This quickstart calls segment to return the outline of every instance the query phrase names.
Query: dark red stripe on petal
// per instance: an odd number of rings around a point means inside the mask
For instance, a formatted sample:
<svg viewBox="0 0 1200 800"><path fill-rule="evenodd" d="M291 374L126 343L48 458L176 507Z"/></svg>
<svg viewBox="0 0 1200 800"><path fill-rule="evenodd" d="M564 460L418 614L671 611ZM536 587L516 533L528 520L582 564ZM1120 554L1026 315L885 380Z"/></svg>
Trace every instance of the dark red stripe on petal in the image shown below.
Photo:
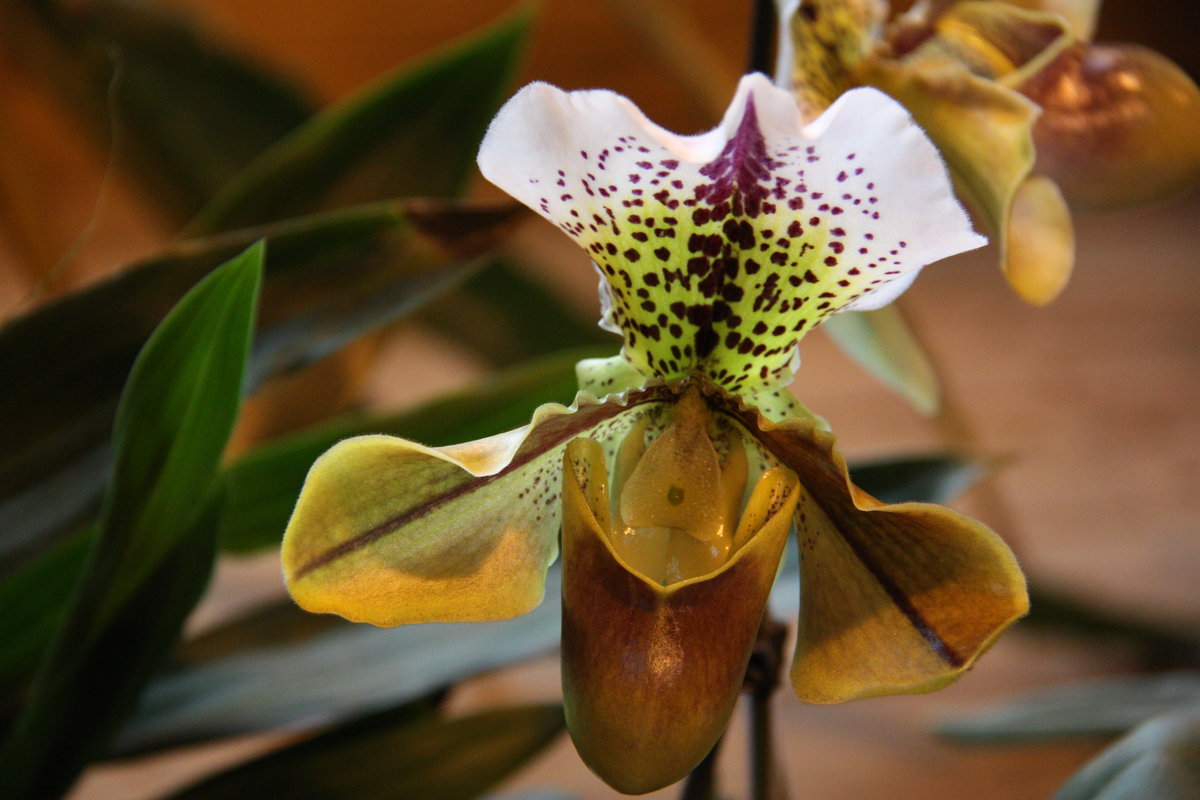
<svg viewBox="0 0 1200 800"><path fill-rule="evenodd" d="M553 449L581 435L602 423L637 405L662 399L669 391L661 386L630 393L624 402L612 401L586 407L554 419L539 428L535 427L520 446L510 463L493 475L475 478L435 499L410 509L368 530L325 551L297 569L295 575L296 580L357 550L370 545L444 505L506 476Z"/></svg>

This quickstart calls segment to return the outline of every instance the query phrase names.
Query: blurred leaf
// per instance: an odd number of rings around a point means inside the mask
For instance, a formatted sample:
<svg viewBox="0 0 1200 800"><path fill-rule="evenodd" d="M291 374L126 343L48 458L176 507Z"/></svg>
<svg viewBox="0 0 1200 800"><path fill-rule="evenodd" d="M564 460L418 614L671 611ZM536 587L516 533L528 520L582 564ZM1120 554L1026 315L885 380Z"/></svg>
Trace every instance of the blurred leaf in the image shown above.
<svg viewBox="0 0 1200 800"><path fill-rule="evenodd" d="M240 553L278 545L307 473L318 456L341 439L367 433L384 433L416 440L434 447L481 438L527 424L536 406L548 402L571 403L576 387L574 365L578 360L599 354L595 347L554 354L502 374L468 390L454 393L401 413L382 416L351 416L260 446L229 466L227 474L231 493L227 516L222 527L224 549Z"/></svg>
<svg viewBox="0 0 1200 800"><path fill-rule="evenodd" d="M15 554L44 548L53 533L71 531L91 514L108 465L107 441L117 394L134 356L154 326L187 289L220 262L261 237L270 241L260 329L250 368L252 387L272 374L304 365L329 353L369 329L405 315L463 279L477 265L474 260L508 232L520 212L514 207L489 207L440 201L394 201L367 205L179 245L100 284L58 300L0 328L0 360L6 375L19 376L0 396L0 559L12 565Z"/></svg>
<svg viewBox="0 0 1200 800"><path fill-rule="evenodd" d="M454 195L472 173L474 154L507 85L530 18L524 12L510 17L446 51L394 73L314 118L265 152L198 213L185 232L193 236L269 222L317 208L379 200L394 196Z"/></svg>
<svg viewBox="0 0 1200 800"><path fill-rule="evenodd" d="M36 664L38 656L52 637L84 565L93 540L94 529L88 528L57 544L40 558L27 564L0 582L0 606L6 611L0 617L0 689L0 695L15 695Z"/></svg>
<svg viewBox="0 0 1200 800"><path fill-rule="evenodd" d="M1200 706L1192 704L1189 708L1160 716L1146 722L1092 760L1055 794L1052 800L1192 800L1200 796Z"/></svg>
<svg viewBox="0 0 1200 800"><path fill-rule="evenodd" d="M386 629L329 618L327 628L312 638L274 646L263 646L160 676L144 692L137 710L115 742L114 755L126 755L213 738L297 725L330 722L396 705L474 675L552 651L559 638L561 570L552 566L547 575L545 601L529 614L501 622L410 625ZM277 620L304 614L285 600L271 616Z"/></svg>
<svg viewBox="0 0 1200 800"><path fill-rule="evenodd" d="M292 86L245 59L164 5L116 0L93 0L84 4L42 0L6 0L0 4L0 20L24 71L47 83L84 122L105 151L114 135L118 140L117 155L179 224L192 217L207 200L264 150L308 118L309 107Z"/></svg>
<svg viewBox="0 0 1200 800"><path fill-rule="evenodd" d="M52 645L48 648L17 721L0 754L0 795L10 799L54 796L65 790L88 761L100 754L141 688L176 639L181 625L205 586L211 568L223 494L215 488L220 459L237 415L261 280L264 246L260 242L212 273L184 297L152 335L134 363L114 423L114 463L89 559Z"/></svg>
<svg viewBox="0 0 1200 800"><path fill-rule="evenodd" d="M512 263L500 259L479 272L451 299L433 304L423 312L422 318L434 326L443 335L470 349L494 366L509 366L537 356L577 345L608 345L610 352L620 343L612 334L601 329L595 322L581 319L540 282L525 275Z"/></svg>
<svg viewBox="0 0 1200 800"><path fill-rule="evenodd" d="M852 478L859 487L885 503L920 502L942 504L952 501L979 480L985 472L985 466L979 462L950 455L930 455L890 458L852 464L850 469Z"/></svg>
<svg viewBox="0 0 1200 800"><path fill-rule="evenodd" d="M1022 628L1090 638L1107 649L1116 646L1133 646L1144 667L1151 668L1200 666L1200 638L1194 630L1184 629L1121 611L1107 608L1095 602L1074 596L1035 576L1030 580L1031 612L1022 622Z"/></svg>
<svg viewBox="0 0 1200 800"><path fill-rule="evenodd" d="M1045 689L942 721L938 726L939 733L960 743L977 744L1007 744L1081 737L1103 737L1121 735L1150 718L1190 704L1200 704L1200 672L1175 672L1158 675L1132 676L1105 679Z"/></svg>
<svg viewBox="0 0 1200 800"><path fill-rule="evenodd" d="M243 652L266 648L274 648L308 641L335 628L350 626L348 622L334 615L313 614L303 611L288 598L283 598L262 605L180 644L173 654L172 671L180 671Z"/></svg>
<svg viewBox="0 0 1200 800"><path fill-rule="evenodd" d="M930 415L938 411L940 388L936 372L920 341L909 327L898 305L893 304L873 311L844 313L828 319L822 327L842 350L871 375L901 396L921 414Z"/></svg>
<svg viewBox="0 0 1200 800"><path fill-rule="evenodd" d="M266 795L283 800L312 800L339 797L361 800L405 798L437 798L441 800L469 800L475 798L532 758L561 733L564 723L560 706L528 706L488 711L450 720L433 717L413 719L406 709L386 712L348 724L211 778L172 796L171 800L260 798Z"/></svg>

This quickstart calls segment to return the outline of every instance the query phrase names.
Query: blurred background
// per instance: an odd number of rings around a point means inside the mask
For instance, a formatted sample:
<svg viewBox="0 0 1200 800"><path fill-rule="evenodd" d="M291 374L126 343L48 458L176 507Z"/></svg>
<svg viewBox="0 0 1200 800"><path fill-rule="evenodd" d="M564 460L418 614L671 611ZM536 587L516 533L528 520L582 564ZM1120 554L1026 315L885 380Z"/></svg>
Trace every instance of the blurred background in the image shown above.
<svg viewBox="0 0 1200 800"><path fill-rule="evenodd" d="M994 473L954 505L994 526L1013 546L1033 580L1104 610L1194 632L1200 619L1198 524L1200 517L1200 337L1195 308L1200 299L1200 196L1194 193L1129 210L1076 215L1077 265L1065 294L1046 308L1028 307L1007 290L991 248L927 268L903 302L941 371L953 413L925 419L865 374L819 333L804 340L795 394L829 421L851 459L956 448L994 463ZM1137 654L1121 644L1044 633L1020 625L951 688L928 696L871 699L834 707L802 706L782 690L776 700L781 755L794 799L854 798L1014 800L1048 796L1104 742L976 747L948 743L932 733L938 720L1029 689L1138 669ZM0 51L0 321L168 246L177 233L122 175L30 64L37 42L7 35ZM629 96L655 121L678 132L699 132L715 124L745 64L752 3L739 0L598 0L541 4L516 85L538 78L569 88L609 87ZM512 8L505 0L442 0L436 4L370 0L333 4L308 0L178 0L162 3L290 81L315 105L332 104L392 68L485 24ZM490 370L483 360L416 322L407 322L339 357L273 382L251 403L235 437L235 450L349 407L399 409L477 380ZM272 734L97 767L73 790L72 800L148 799L282 741ZM1112 0L1103 9L1097 40L1133 40L1160 50L1197 76L1196 6L1179 0L1135 3ZM585 256L548 224L533 219L506 247L588 324L597 317L594 277ZM225 559L190 629L197 632L283 592L275 554ZM461 710L559 696L557 659L550 657L468 682L449 699ZM588 800L616 796L584 768L565 737L504 788L554 787ZM744 724L738 717L721 762L730 793L745 785ZM474 194L496 197L476 175ZM22 379L4 369L0 385Z"/></svg>

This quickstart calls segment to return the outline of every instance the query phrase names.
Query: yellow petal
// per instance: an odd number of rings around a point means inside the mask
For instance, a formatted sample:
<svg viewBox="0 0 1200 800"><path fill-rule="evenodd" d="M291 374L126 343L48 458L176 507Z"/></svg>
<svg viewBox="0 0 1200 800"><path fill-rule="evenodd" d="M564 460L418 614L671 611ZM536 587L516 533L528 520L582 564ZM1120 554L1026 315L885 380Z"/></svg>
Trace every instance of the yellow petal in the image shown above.
<svg viewBox="0 0 1200 800"><path fill-rule="evenodd" d="M622 792L638 794L660 788L681 779L704 758L723 732L741 687L747 663L788 532L798 488L791 472L779 468L762 477L746 509L747 543L717 572L664 587L640 576L618 558L596 516L604 516L603 493L594 487L606 475L598 446L580 439L566 449L563 487L563 690L568 729L583 760L607 783Z"/></svg>
<svg viewBox="0 0 1200 800"><path fill-rule="evenodd" d="M1100 0L1006 0L1007 3L1028 9L1053 13L1062 17L1073 35L1078 39L1085 41L1091 39L1094 33L1099 12Z"/></svg>
<svg viewBox="0 0 1200 800"><path fill-rule="evenodd" d="M1041 305L1051 302L1067 284L1074 264L1074 233L1070 212L1056 184L1047 177L1034 175L1024 181L1013 199L1003 250L1003 271L1010 285L1026 302Z"/></svg>
<svg viewBox="0 0 1200 800"><path fill-rule="evenodd" d="M874 695L932 690L950 681L967 668L998 634L1028 609L1024 579L1011 552L999 537L983 525L943 507L919 503L883 505L850 484L844 460L833 449L833 437L798 419L775 426L743 409L742 415L762 446L797 474L802 489L796 512L801 564L801 613L792 679L798 697L809 702L829 703Z"/></svg>
<svg viewBox="0 0 1200 800"><path fill-rule="evenodd" d="M935 22L936 35L919 47L916 56L926 52L951 57L963 63L976 75L993 79L1003 79L1015 72L1033 72L1051 60L1062 49L1075 41L1060 15L1022 9L1009 4L982 0L967 0L955 4Z"/></svg>
<svg viewBox="0 0 1200 800"><path fill-rule="evenodd" d="M605 441L621 435L656 398L653 392L632 393L625 401L598 402L582 394L574 411L553 403L537 409L529 426L484 440L437 449L389 436L363 436L341 442L317 460L309 474L284 537L282 559L289 592L303 608L384 626L431 621L480 621L509 618L532 610L542 599L545 571L557 554L561 457L567 442L585 432Z"/></svg>
<svg viewBox="0 0 1200 800"><path fill-rule="evenodd" d="M979 213L993 230L1003 234L1012 198L1034 164L1032 128L1039 112L1037 106L1016 92L990 81L973 76L962 65L949 60L912 63L874 61L863 74L864 79L900 101L934 142L946 162L960 195Z"/></svg>

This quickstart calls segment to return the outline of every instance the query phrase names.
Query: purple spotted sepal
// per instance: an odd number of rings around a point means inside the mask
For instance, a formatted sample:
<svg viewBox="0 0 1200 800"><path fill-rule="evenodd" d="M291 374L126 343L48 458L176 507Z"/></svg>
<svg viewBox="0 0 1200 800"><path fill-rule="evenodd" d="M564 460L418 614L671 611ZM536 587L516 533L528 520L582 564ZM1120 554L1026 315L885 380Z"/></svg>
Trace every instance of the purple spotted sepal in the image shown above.
<svg viewBox="0 0 1200 800"><path fill-rule="evenodd" d="M805 126L793 97L758 74L744 77L720 126L705 134L681 137L652 124L628 99L608 91L565 92L540 82L525 87L500 110L483 141L478 160L484 176L559 226L588 252L603 277L604 325L623 334L623 359L639 375L673 380L698 373L734 395L749 397L787 384L798 365L796 344L807 331L838 310L878 308L901 294L925 264L983 244L957 202L937 151L901 106L875 89L857 89L845 94L817 119Z"/></svg>

